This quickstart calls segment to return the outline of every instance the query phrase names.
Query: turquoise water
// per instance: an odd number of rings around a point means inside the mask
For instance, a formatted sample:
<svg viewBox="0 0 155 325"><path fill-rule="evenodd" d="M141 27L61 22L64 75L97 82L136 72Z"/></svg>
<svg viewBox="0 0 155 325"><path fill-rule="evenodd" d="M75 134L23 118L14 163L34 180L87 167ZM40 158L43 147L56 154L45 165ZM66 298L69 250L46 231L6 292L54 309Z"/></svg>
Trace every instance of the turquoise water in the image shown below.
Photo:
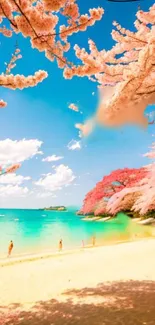
<svg viewBox="0 0 155 325"><path fill-rule="evenodd" d="M52 250L54 251L58 249L58 242L62 237L64 249L73 249L81 246L83 239L86 246L91 244L91 238L94 234L96 237L96 244L105 244L107 241L123 239L130 236L132 232L130 225L131 221L126 215L120 214L117 219L114 219L104 223L92 221L83 221L81 216L77 216L75 209L70 209L66 212L30 210L8 210L0 209L0 255L1 257L6 255L9 242L13 239L14 245L13 255L41 252L48 250Z"/></svg>

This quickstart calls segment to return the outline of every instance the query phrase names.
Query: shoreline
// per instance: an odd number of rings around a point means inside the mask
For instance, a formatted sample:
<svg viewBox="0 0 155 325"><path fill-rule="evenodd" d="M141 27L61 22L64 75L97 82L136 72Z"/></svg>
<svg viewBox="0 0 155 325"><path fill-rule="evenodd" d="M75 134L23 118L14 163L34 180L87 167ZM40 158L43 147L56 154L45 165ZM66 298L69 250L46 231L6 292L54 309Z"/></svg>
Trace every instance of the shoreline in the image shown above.
<svg viewBox="0 0 155 325"><path fill-rule="evenodd" d="M53 259L61 257L69 256L70 255L74 256L81 253L86 252L91 249L94 250L100 249L102 248L109 247L131 243L135 243L147 240L152 241L150 240L155 240L155 236L152 236L148 237L143 237L127 239L127 240L124 239L113 242L106 242L103 244L98 245L96 244L95 246L91 245L87 245L83 247L78 247L74 249L69 249L65 250L65 249L60 252L58 250L56 251L50 251L50 250L39 253L30 253L20 254L7 258L9 257L0 257L0 268L2 268L8 266L12 266L17 264L21 264L29 262L33 262L41 260Z"/></svg>

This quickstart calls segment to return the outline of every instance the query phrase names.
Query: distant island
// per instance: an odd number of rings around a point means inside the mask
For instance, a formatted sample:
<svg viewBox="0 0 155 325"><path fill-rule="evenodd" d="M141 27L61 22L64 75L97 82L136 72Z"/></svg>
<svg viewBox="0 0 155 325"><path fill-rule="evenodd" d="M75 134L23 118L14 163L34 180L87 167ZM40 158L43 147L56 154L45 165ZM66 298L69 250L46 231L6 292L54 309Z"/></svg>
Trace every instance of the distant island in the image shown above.
<svg viewBox="0 0 155 325"><path fill-rule="evenodd" d="M47 208L46 207L42 209L39 210L43 210L50 211L48 210L59 211L67 211L67 208L64 206L51 206Z"/></svg>

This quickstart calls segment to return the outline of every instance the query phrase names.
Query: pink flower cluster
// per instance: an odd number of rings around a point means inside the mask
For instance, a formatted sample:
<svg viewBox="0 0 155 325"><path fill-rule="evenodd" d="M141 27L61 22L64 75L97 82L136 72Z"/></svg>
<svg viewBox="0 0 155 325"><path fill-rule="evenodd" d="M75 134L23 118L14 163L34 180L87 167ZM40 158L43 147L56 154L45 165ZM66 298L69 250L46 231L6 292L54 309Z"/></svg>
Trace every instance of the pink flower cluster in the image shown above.
<svg viewBox="0 0 155 325"><path fill-rule="evenodd" d="M1 100L0 101L0 108L2 108L6 107L7 103L5 101Z"/></svg>
<svg viewBox="0 0 155 325"><path fill-rule="evenodd" d="M102 8L99 7L98 9L90 9L89 12L89 16L88 14L82 15L78 18L78 21L74 20L71 20L69 26L62 25L60 28L60 36L63 41L67 41L67 37L73 35L71 34L76 33L80 31L84 31L86 30L88 26L90 26L94 25L96 21L101 19L103 15L104 12Z"/></svg>
<svg viewBox="0 0 155 325"><path fill-rule="evenodd" d="M17 60L22 58L22 55L20 53L20 49L17 48L14 53L13 55L12 53L12 57L9 63L5 65L7 65L6 72L4 73L9 74L14 67L16 67L16 63L15 63Z"/></svg>
<svg viewBox="0 0 155 325"><path fill-rule="evenodd" d="M43 0L44 7L46 11L53 11L57 12L64 7L67 2L66 0Z"/></svg>
<svg viewBox="0 0 155 325"><path fill-rule="evenodd" d="M72 110L76 112L79 112L78 106L73 103L71 103L68 107Z"/></svg>
<svg viewBox="0 0 155 325"><path fill-rule="evenodd" d="M12 31L8 29L5 27L1 27L0 29L0 33L4 35L3 36L7 37L11 37L12 35Z"/></svg>
<svg viewBox="0 0 155 325"><path fill-rule="evenodd" d="M76 21L80 15L79 11L79 7L78 6L75 2L75 0L71 1L73 2L67 1L66 0L65 4L64 8L62 12L63 15L67 17L71 17L70 18L69 22L71 22L71 20Z"/></svg>
<svg viewBox="0 0 155 325"><path fill-rule="evenodd" d="M0 85L2 85L4 87L12 89L21 89L21 90L25 88L32 87L36 86L36 85L44 80L47 76L47 72L42 70L40 70L36 72L34 73L36 74L26 77L23 75L12 75L14 74L7 75L1 74L0 77Z"/></svg>
<svg viewBox="0 0 155 325"><path fill-rule="evenodd" d="M24 75L2 74L0 76L0 86L2 86L6 88L14 89L21 89L21 90L25 88L32 87L36 86L36 85L44 80L48 76L46 71L40 70L36 72L34 73L36 74L25 77ZM6 104L2 99L0 102L0 107L5 107L6 105Z"/></svg>
<svg viewBox="0 0 155 325"><path fill-rule="evenodd" d="M87 77L92 80L96 80L99 85L105 89L110 86L111 90L111 94L107 100L102 100L102 104L97 109L96 119L97 123L113 127L128 123L138 124L144 127L148 124L147 120L144 116L144 111L147 105L155 103L155 29L154 25L155 19L155 4L147 12L139 11L137 13L137 19L135 22L136 32L132 32L122 27L115 21L113 24L115 28L112 32L112 37L116 44L111 50L98 50L96 44L91 40L89 40L89 53L84 48L80 49L76 44L74 48L77 58L81 60L82 64L77 66L65 67L64 74L65 78L71 78L74 76Z"/></svg>

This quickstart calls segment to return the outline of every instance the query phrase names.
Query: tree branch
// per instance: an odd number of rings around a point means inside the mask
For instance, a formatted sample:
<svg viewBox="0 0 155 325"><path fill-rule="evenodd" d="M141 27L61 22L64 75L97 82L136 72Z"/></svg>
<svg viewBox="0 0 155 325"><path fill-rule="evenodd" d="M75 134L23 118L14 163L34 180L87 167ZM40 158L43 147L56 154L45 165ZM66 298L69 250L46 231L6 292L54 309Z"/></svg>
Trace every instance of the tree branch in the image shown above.
<svg viewBox="0 0 155 325"><path fill-rule="evenodd" d="M17 27L17 25L7 16L1 3L0 2L0 6L3 13L6 18L6 20L7 18L11 25L13 25L16 29Z"/></svg>
<svg viewBox="0 0 155 325"><path fill-rule="evenodd" d="M39 35L36 37L32 39L34 40L38 38L44 37L48 36L46 37L51 36L57 36L62 35L68 32L68 31L72 31L73 29L73 31L78 28L85 25L90 21L93 19L91 18L87 20L87 22L79 24L78 24L74 27L69 28L67 31L64 31L51 34L43 35L42 35L39 36Z"/></svg>
<svg viewBox="0 0 155 325"><path fill-rule="evenodd" d="M38 39L38 35L37 33L31 24L29 20L23 11L17 3L16 0L13 0L15 4L19 10L22 15L23 15L30 26L32 30ZM67 62L60 57L58 55L54 53L52 48L51 45L47 42L49 41L45 41L46 43L49 47L51 51L53 56L54 56L66 65L67 65Z"/></svg>

